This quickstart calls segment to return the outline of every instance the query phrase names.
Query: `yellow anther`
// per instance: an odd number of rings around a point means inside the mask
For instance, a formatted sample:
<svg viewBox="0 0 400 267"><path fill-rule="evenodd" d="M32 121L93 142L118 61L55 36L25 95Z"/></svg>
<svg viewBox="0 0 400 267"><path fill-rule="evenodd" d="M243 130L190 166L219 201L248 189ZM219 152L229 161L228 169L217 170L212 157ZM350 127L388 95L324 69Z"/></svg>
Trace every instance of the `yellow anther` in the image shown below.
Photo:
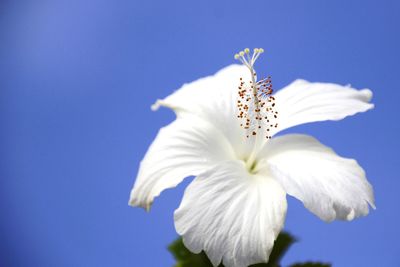
<svg viewBox="0 0 400 267"><path fill-rule="evenodd" d="M263 48L259 48L258 52L259 50L259 53L263 53L264 51L264 49Z"/></svg>
<svg viewBox="0 0 400 267"><path fill-rule="evenodd" d="M234 57L237 61L240 57L239 54L235 54Z"/></svg>
<svg viewBox="0 0 400 267"><path fill-rule="evenodd" d="M249 48L245 48L244 51L247 55L250 51L250 49Z"/></svg>
<svg viewBox="0 0 400 267"><path fill-rule="evenodd" d="M240 51L239 54L240 56L244 56L244 52L242 51Z"/></svg>

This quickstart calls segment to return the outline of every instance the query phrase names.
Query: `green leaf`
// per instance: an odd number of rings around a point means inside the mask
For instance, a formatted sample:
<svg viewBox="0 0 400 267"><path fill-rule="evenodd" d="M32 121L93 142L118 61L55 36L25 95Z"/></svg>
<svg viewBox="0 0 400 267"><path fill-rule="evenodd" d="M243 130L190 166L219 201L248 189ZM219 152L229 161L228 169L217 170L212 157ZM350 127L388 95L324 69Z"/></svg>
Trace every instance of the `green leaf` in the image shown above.
<svg viewBox="0 0 400 267"><path fill-rule="evenodd" d="M211 263L204 252L197 254L191 253L184 245L181 238L179 238L167 247L177 261L176 267L212 267ZM270 255L269 263L263 263L252 265L250 267L280 267L279 263L281 259L291 245L296 241L295 238L288 233L282 231L278 236L275 242L274 247ZM221 263L218 267L224 267Z"/></svg>
<svg viewBox="0 0 400 267"><path fill-rule="evenodd" d="M251 267L280 267L280 261L289 248L296 240L293 236L286 232L281 232L275 241L274 246L271 252L268 263L262 263L251 265Z"/></svg>
<svg viewBox="0 0 400 267"><path fill-rule="evenodd" d="M289 266L292 267L331 267L331 264L325 263L311 262L308 262L304 263L297 263Z"/></svg>
<svg viewBox="0 0 400 267"><path fill-rule="evenodd" d="M189 251L184 245L181 238L178 238L178 239L168 246L168 250L172 253L174 257L177 261L176 265L173 267L213 267L213 266L204 252L198 253L200 254L195 254ZM220 265L220 267L223 267L223 265Z"/></svg>

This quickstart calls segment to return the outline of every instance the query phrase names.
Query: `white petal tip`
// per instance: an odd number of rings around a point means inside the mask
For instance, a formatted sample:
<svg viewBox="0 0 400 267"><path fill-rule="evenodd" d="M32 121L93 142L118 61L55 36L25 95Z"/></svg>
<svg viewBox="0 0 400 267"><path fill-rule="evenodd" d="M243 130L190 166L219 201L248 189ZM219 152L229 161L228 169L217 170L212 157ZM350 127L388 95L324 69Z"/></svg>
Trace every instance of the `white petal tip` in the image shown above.
<svg viewBox="0 0 400 267"><path fill-rule="evenodd" d="M355 211L352 209L346 217L346 220L349 221L353 220L355 217Z"/></svg>
<svg viewBox="0 0 400 267"><path fill-rule="evenodd" d="M177 108L173 105L172 105L169 103L163 100L158 99L151 107L152 112L153 111L157 111L161 106L169 108L175 111L176 111Z"/></svg>
<svg viewBox="0 0 400 267"><path fill-rule="evenodd" d="M136 202L134 198L131 198L128 203L128 205L132 207L136 207L139 206L137 200Z"/></svg>
<svg viewBox="0 0 400 267"><path fill-rule="evenodd" d="M149 212L152 204L151 202L141 203L136 199L135 198L131 198L128 203L129 206L134 207L139 207L143 208L146 212Z"/></svg>
<svg viewBox="0 0 400 267"><path fill-rule="evenodd" d="M161 100L157 100L151 107L152 112L153 111L156 111L160 108L161 104Z"/></svg>
<svg viewBox="0 0 400 267"><path fill-rule="evenodd" d="M375 205L375 203L371 202L369 202L369 204L373 210L376 210L377 209Z"/></svg>
<svg viewBox="0 0 400 267"><path fill-rule="evenodd" d="M360 91L364 94L364 95L367 101L370 101L372 99L373 95L372 91L369 89L364 89Z"/></svg>

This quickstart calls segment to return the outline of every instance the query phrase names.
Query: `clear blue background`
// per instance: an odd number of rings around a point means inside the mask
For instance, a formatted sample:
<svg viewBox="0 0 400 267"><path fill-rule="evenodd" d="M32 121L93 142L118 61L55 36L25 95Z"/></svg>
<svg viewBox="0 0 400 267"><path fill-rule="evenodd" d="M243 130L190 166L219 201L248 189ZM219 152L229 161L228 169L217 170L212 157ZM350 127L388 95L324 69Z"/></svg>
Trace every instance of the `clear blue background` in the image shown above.
<svg viewBox="0 0 400 267"><path fill-rule="evenodd" d="M288 131L312 134L343 156L356 158L365 169L375 190L377 209L368 216L349 223L343 222L324 223L304 208L301 203L290 197L286 228L300 240L285 257L284 264L305 260L333 261L334 266L400 266L399 241L400 198L398 121L400 42L400 6L398 1L182 1L88 0L30 1L2 0L0 4L0 233L0 266L172 266L174 260L165 247L177 237L173 224L173 211L178 206L188 180L175 189L167 191L157 199L150 213L127 205L129 194L140 161L159 128L174 119L173 113L165 109L154 113L149 108L155 99L168 95L183 83L208 75L233 62L233 53L245 47L263 47L266 52L258 63L258 72L272 75L275 88L279 88L298 78L352 85L357 88L372 88L376 109L338 122L324 122L297 127Z"/></svg>

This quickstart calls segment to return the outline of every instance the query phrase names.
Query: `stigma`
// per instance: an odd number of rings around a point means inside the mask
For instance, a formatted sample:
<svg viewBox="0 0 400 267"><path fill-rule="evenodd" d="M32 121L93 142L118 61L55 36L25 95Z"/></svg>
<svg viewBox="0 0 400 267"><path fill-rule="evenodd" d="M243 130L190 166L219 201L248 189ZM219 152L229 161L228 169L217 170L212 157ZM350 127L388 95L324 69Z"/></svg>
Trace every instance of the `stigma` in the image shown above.
<svg viewBox="0 0 400 267"><path fill-rule="evenodd" d="M264 51L262 48L255 48L251 54L249 49L247 48L234 55L236 59L243 63L249 70L251 75L251 80L244 80L241 76L238 87L237 110L237 117L240 121L240 126L245 130L247 139L248 138L253 136L262 135L267 139L271 139L272 133L272 129L278 127L278 112L275 107L275 97L272 96L273 92L271 77L269 75L266 79L257 80L257 75L254 66L255 62Z"/></svg>

